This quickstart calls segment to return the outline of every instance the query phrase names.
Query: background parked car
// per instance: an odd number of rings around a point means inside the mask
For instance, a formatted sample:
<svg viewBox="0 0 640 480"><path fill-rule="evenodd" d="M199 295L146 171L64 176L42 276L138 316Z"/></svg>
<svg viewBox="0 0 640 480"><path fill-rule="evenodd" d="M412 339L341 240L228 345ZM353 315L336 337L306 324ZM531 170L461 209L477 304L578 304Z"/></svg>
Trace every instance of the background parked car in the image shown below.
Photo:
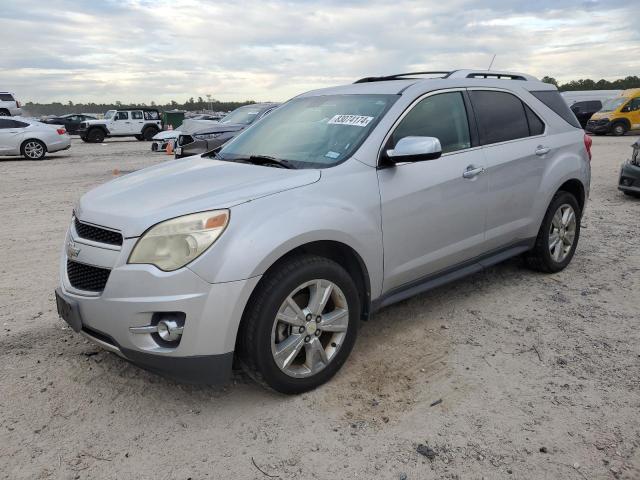
<svg viewBox="0 0 640 480"><path fill-rule="evenodd" d="M0 118L0 155L21 155L30 160L38 160L43 159L47 152L53 152L70 148L70 138L65 129L60 127L44 124L40 122L20 117L14 118Z"/></svg>
<svg viewBox="0 0 640 480"><path fill-rule="evenodd" d="M107 137L123 137L132 136L139 140L144 140L151 141L154 136L162 129L162 123L160 113L157 109L147 108L127 108L116 110L110 110L106 112L103 120L88 120L81 122L78 131L83 141L91 143L101 143Z"/></svg>
<svg viewBox="0 0 640 480"><path fill-rule="evenodd" d="M261 103L241 107L231 112L220 121L209 126L205 126L201 128L193 128L189 125L182 124L181 133L178 137L175 152L175 158L180 158L193 155L201 154L214 149L222 145L237 135L251 124L267 115L280 105L276 103Z"/></svg>
<svg viewBox="0 0 640 480"><path fill-rule="evenodd" d="M4 92L0 91L0 116L18 116L22 114L21 104L15 99L15 95L9 92Z"/></svg>
<svg viewBox="0 0 640 480"><path fill-rule="evenodd" d="M640 198L640 138L632 146L633 149L631 159L624 163L621 168L618 189L629 196Z"/></svg>
<svg viewBox="0 0 640 480"><path fill-rule="evenodd" d="M54 125L63 125L69 134L77 134L81 122L88 120L97 120L97 117L84 114L66 114L68 115L48 117L40 120L43 123Z"/></svg>
<svg viewBox="0 0 640 480"><path fill-rule="evenodd" d="M625 135L629 130L640 130L640 88L626 90L618 97L605 101L601 110L593 115L587 124L586 130L599 135L610 133L617 136Z"/></svg>

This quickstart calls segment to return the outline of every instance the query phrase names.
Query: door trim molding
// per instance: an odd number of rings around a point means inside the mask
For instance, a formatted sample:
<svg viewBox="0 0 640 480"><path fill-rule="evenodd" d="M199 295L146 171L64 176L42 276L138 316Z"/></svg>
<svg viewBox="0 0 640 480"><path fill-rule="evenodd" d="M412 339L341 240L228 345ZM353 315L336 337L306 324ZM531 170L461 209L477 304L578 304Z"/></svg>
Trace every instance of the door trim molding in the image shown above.
<svg viewBox="0 0 640 480"><path fill-rule="evenodd" d="M385 307L441 286L453 281L475 273L532 249L535 244L535 238L522 240L479 256L408 283L395 288L372 301L371 312L377 311Z"/></svg>

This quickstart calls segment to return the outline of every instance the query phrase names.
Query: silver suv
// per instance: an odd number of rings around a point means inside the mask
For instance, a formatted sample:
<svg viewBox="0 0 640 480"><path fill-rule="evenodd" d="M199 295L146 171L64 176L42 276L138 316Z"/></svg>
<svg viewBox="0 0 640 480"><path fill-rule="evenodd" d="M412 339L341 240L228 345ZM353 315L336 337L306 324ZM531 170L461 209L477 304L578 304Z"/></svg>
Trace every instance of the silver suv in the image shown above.
<svg viewBox="0 0 640 480"><path fill-rule="evenodd" d="M22 115L22 111L21 106L19 101L15 99L15 95L13 93L0 91L0 116L18 116Z"/></svg>
<svg viewBox="0 0 640 480"><path fill-rule="evenodd" d="M220 149L201 156L162 164L118 178L83 195L75 209L60 261L60 286L56 292L59 313L74 329L101 346L141 366L184 381L218 383L228 378L234 359L257 381L286 394L307 391L329 380L345 362L355 342L359 322L382 308L520 254L533 269L551 273L564 269L574 256L590 182L590 142L555 88L524 74L460 70L452 72L428 72L362 79L355 84L313 91L293 98Z"/></svg>

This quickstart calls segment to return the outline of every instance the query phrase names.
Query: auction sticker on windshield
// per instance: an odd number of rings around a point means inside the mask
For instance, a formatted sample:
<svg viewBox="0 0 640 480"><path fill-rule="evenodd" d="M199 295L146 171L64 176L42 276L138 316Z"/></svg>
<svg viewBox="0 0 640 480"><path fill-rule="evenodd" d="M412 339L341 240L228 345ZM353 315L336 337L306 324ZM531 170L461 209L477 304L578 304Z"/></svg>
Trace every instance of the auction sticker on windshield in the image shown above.
<svg viewBox="0 0 640 480"><path fill-rule="evenodd" d="M374 117L357 115L336 115L328 121L328 124L344 125L348 125L364 127L368 125Z"/></svg>

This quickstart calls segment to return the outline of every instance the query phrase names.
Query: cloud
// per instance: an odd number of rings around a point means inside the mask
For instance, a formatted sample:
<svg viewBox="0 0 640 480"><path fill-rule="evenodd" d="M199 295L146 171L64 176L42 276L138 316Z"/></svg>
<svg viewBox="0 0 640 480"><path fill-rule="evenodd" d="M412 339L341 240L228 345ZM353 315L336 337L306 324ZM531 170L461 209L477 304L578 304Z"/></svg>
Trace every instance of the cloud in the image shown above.
<svg viewBox="0 0 640 480"><path fill-rule="evenodd" d="M565 80L577 78L616 78L640 72L640 33L635 25L635 1L547 1L451 0L447 2L406 0L296 1L256 0L216 1L194 0L144 0L85 2L72 0L4 0L0 15L0 24L4 25L0 47L0 88L12 90L24 101L107 101L140 102L179 100L210 94L222 100L283 100L309 89L350 82L365 76L423 69L486 68L495 52L494 69L510 69Z"/></svg>

